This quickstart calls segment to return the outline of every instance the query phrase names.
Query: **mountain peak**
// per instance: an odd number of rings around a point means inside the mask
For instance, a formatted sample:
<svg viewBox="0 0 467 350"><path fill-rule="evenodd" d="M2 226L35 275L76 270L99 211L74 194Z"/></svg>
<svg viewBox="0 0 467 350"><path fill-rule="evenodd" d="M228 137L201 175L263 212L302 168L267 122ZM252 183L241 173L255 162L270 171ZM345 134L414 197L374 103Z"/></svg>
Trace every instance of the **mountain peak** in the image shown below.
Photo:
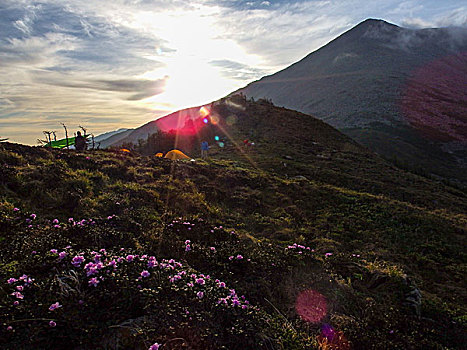
<svg viewBox="0 0 467 350"><path fill-rule="evenodd" d="M398 27L397 25L393 24L381 19L379 19L369 18L360 23L355 27L373 25L375 24L383 26Z"/></svg>

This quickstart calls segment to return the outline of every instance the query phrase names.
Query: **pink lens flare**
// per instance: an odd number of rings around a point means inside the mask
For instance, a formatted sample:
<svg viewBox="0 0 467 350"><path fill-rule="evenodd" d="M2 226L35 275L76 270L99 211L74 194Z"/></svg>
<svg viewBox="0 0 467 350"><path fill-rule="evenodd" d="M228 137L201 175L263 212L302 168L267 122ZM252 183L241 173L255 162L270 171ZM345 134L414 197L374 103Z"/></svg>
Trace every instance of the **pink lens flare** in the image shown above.
<svg viewBox="0 0 467 350"><path fill-rule="evenodd" d="M297 297L295 305L296 311L299 316L304 320L308 322L315 323L319 322L326 316L327 312L327 303L325 298L323 295L316 291L310 289L301 292Z"/></svg>

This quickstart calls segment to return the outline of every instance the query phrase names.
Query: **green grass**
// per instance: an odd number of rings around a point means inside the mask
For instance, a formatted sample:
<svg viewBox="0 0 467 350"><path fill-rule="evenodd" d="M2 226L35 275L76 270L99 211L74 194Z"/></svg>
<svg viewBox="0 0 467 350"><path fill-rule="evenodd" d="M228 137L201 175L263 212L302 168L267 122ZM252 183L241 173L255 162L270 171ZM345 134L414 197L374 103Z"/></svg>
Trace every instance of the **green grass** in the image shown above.
<svg viewBox="0 0 467 350"><path fill-rule="evenodd" d="M166 349L346 349L348 341L353 349L459 349L464 346L466 325L465 286L466 259L465 252L466 205L464 191L399 170L321 122L269 104L237 100L246 107L240 110L221 103L215 108L221 117L235 113L238 123L227 130L231 138L224 149L214 149L208 162L175 162L150 156L135 156L100 150L84 154L63 150L50 150L5 143L0 151L0 243L0 344L6 348L63 348L72 344L86 348L147 348L156 341ZM71 258L81 252L89 262L91 252L105 248L109 257L125 257L129 254L154 256L158 259L176 259L186 272L211 276L206 285L193 287L168 281L175 272L150 270L151 278L137 280L147 261L121 262L117 271L101 272L104 279L94 288L82 267L71 266ZM326 315L317 323L306 323L294 310L297 296L304 290L315 290L327 299ZM246 298L252 306L244 309L216 303L224 291L217 288L216 278ZM36 279L26 290L19 306L14 306L14 285L6 284L7 279L25 274ZM235 147L253 128L258 146L246 154ZM406 303L407 295L419 287L422 297L418 310ZM340 337L324 339L321 330L324 324L330 324ZM311 249L286 249L295 242ZM62 261L50 249L68 253ZM63 307L51 312L48 307L58 301ZM70 217L76 222L86 218L84 226L68 221ZM26 223L33 212L38 218ZM61 227L54 227L53 219L58 219ZM206 293L201 299L194 293L199 291ZM191 251L184 250L189 239ZM58 326L49 327L50 319Z"/></svg>

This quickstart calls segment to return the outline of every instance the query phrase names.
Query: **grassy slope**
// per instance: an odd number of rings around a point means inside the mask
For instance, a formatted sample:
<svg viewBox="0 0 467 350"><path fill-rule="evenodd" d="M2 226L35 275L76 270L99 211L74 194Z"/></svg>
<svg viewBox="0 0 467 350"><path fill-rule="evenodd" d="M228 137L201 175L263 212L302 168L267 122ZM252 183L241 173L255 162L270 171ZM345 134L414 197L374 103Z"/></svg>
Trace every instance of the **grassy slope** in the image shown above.
<svg viewBox="0 0 467 350"><path fill-rule="evenodd" d="M150 340L166 344L166 348L249 348L282 349L325 348L329 341L340 349L347 349L344 337L357 349L397 348L402 349L461 348L465 339L465 244L466 210L465 192L396 169L325 124L308 116L264 103L252 103L235 96L229 103L217 103L214 109L231 138L223 149L213 149L210 162L175 162L149 157L135 157L102 151L86 154L5 144L0 151L1 172L0 281L26 273L32 273L37 281L33 298L26 296L23 309L12 308L7 285L1 284L1 315L3 345L11 347L61 347L70 342L88 347L105 347L111 335L115 345L145 348ZM54 280L69 273L69 268L59 264L49 249L66 247L69 243L75 252L104 248L117 254L121 246L137 254L149 254L178 260L198 273L209 274L224 281L262 309L248 309L243 313L233 308L221 309L209 305L209 298L191 300L189 292L156 281L146 290L160 294L138 298L138 288L127 281L128 271L115 277L118 289L102 284L92 290L84 276L77 293L56 292ZM307 324L298 317L294 307L298 292L311 289L321 293L327 299L328 311L320 323ZM95 218L96 225L79 228L66 224L57 229L48 221L57 218L64 223L69 218ZM418 287L422 293L421 313L406 304L407 296ZM14 322L22 319L54 317L59 326L52 329L37 322ZM332 340L321 337L320 325L330 323L340 335ZM255 148L246 152L235 147L246 137L257 143ZM89 313L79 313L70 305L78 298L84 299ZM41 309L58 299L64 306L60 314ZM313 248L301 254L285 247L294 242ZM133 331L126 334L108 326L130 322ZM38 226L30 228L24 221L31 212L37 213ZM98 320L70 321L94 314L104 315ZM193 223L192 229L174 221L178 216ZM236 119L234 126L225 124L226 117L234 115ZM186 238L192 241L192 251L184 252ZM238 254L246 258L240 261L227 259ZM119 306L108 305L109 294ZM118 294L114 290L129 290L130 294ZM190 308L190 318L183 316L186 308ZM14 331L6 331L7 325L14 325ZM19 213L13 212L13 205L21 209ZM136 327L132 320L142 320Z"/></svg>

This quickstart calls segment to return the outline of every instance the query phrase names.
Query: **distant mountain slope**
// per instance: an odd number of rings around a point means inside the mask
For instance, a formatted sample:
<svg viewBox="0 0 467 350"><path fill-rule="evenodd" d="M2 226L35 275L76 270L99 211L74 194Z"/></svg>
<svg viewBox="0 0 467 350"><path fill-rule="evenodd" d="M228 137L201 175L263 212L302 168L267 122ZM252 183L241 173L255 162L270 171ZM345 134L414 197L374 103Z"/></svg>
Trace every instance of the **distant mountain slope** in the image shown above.
<svg viewBox="0 0 467 350"><path fill-rule="evenodd" d="M122 128L117 130L107 132L94 137L95 142L101 142L109 138L114 135L119 134L126 131L131 130L126 128Z"/></svg>
<svg viewBox="0 0 467 350"><path fill-rule="evenodd" d="M332 125L366 146L384 156L395 160L411 168L422 168L431 173L467 182L467 90L467 29L462 28L410 30L379 20L366 20L300 61L277 73L263 78L238 91L249 97L270 99L277 105L311 114Z"/></svg>
<svg viewBox="0 0 467 350"><path fill-rule="evenodd" d="M132 129L122 137L111 141L107 146L118 146L124 144L137 144L139 140L147 140L149 135L153 134L160 130L166 132L173 130L177 130L179 133L182 128L185 131L189 131L193 127L192 122L200 119L200 110L202 106L193 107L177 111L154 121L149 122L135 129Z"/></svg>
<svg viewBox="0 0 467 350"><path fill-rule="evenodd" d="M123 139L129 135L135 129L119 129L117 132L113 133L107 137L103 138L97 142L99 142L99 148L103 149L108 147L119 143L119 141Z"/></svg>

